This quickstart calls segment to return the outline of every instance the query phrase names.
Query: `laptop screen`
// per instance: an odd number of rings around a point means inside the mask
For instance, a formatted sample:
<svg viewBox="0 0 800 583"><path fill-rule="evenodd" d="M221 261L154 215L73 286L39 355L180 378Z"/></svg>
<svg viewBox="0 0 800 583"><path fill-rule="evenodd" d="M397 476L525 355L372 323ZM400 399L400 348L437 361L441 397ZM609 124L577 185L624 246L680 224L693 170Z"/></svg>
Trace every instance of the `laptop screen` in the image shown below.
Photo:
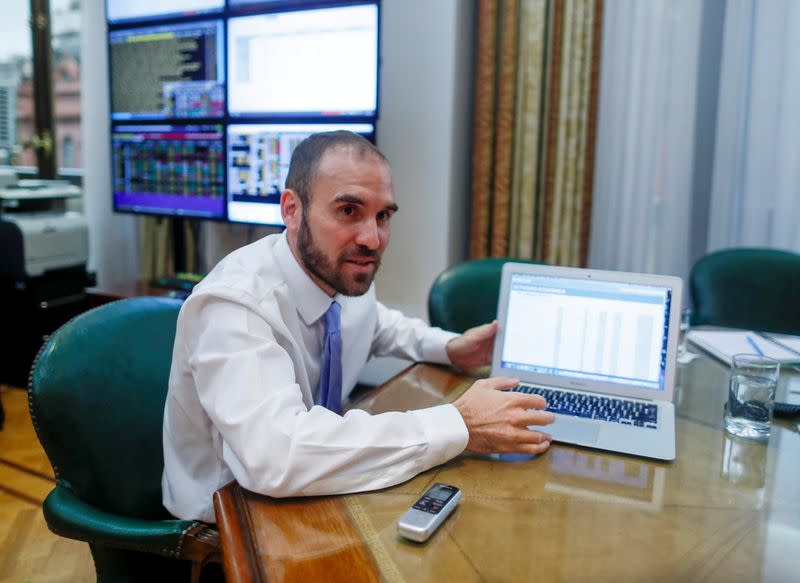
<svg viewBox="0 0 800 583"><path fill-rule="evenodd" d="M670 287L515 273L510 282L504 339L501 351L502 368L507 369L610 383L660 391L664 390L671 295Z"/></svg>

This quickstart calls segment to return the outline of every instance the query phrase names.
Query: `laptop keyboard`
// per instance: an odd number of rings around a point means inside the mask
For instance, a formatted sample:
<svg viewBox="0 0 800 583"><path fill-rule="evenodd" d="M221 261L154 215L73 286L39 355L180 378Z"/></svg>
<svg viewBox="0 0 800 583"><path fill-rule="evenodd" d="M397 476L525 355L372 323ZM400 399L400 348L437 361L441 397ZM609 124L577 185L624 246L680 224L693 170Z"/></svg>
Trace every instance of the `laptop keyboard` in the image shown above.
<svg viewBox="0 0 800 583"><path fill-rule="evenodd" d="M566 415L655 429L658 423L657 414L658 409L657 405L642 402L590 394L577 393L527 385L521 383L511 391L543 396L547 403L547 411L558 414Z"/></svg>

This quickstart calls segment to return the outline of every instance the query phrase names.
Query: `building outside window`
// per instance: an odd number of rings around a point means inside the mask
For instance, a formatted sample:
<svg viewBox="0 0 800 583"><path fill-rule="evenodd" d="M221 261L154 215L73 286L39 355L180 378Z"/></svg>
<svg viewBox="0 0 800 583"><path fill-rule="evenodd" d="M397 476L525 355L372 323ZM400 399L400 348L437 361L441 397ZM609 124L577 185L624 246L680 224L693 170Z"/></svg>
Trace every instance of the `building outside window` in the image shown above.
<svg viewBox="0 0 800 583"><path fill-rule="evenodd" d="M38 146L49 139L48 149L54 154L58 173L74 178L81 174L75 171L81 168L80 77L80 40L81 0L24 0L6 3L0 23L0 165L14 165L23 174L37 174L41 163ZM50 137L37 126L36 110L37 64L42 61L34 58L33 42L42 42L41 51L50 51L49 65L53 83L43 89L52 91L51 119L39 120L39 124L52 129ZM31 28L31 13L49 14L49 37L35 41ZM41 19L34 19L40 27L43 23Z"/></svg>
<svg viewBox="0 0 800 583"><path fill-rule="evenodd" d="M19 133L19 119L33 119L33 100L27 95L32 81L32 41L29 23L30 19L30 4L26 2L10 2L4 9L4 14L0 22L0 82L0 165L23 165L21 145L25 137ZM27 133L29 138L33 133Z"/></svg>

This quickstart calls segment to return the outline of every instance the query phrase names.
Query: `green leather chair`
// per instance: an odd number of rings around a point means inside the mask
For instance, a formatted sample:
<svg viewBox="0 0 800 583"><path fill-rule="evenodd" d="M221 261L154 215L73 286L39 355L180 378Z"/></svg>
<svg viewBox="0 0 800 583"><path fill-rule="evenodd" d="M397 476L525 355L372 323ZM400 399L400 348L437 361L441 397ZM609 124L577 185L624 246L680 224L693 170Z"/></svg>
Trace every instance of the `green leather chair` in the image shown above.
<svg viewBox="0 0 800 583"><path fill-rule="evenodd" d="M201 522L174 519L162 506L161 477L163 468L162 423L178 312L181 304L178 300L163 298L134 298L107 304L76 317L56 331L43 346L32 367L29 385L30 413L39 438L56 474L56 485L42 506L48 527L57 535L89 542L99 581L198 581L206 561L218 561L218 533Z"/></svg>
<svg viewBox="0 0 800 583"><path fill-rule="evenodd" d="M714 325L779 333L800 334L800 255L789 252L772 249L748 248L736 248L710 253L695 263L690 273L690 291L694 307L692 321L693 325Z"/></svg>
<svg viewBox="0 0 800 583"><path fill-rule="evenodd" d="M502 268L505 263L510 261L535 264L539 262L508 258L489 258L465 261L448 268L437 277L430 290L428 300L428 312L431 325L455 332L461 333L472 327L491 322L496 316Z"/></svg>

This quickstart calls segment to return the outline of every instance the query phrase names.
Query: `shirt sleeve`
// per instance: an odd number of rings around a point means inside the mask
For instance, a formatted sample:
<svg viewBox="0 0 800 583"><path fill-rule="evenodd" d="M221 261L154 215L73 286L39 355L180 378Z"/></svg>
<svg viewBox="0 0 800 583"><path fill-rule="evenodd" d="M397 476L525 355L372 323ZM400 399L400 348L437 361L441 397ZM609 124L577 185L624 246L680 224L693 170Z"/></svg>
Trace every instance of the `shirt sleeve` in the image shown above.
<svg viewBox="0 0 800 583"><path fill-rule="evenodd" d="M382 488L401 482L460 453L466 446L468 435L460 413L450 405L409 412L373 415L355 409L342 417L320 406L307 407L295 377L294 364L288 353L276 341L274 327L252 308L227 299L213 297L191 298L185 316L191 323L186 335L190 369L201 405L220 435L214 439L217 452L242 486L250 490L276 497L344 493Z"/></svg>
<svg viewBox="0 0 800 583"><path fill-rule="evenodd" d="M443 364L452 364L446 352L446 344L458 334L430 326L420 319L407 317L398 310L390 309L377 301L377 317L376 328L372 348L372 356L391 356L416 361L422 361Z"/></svg>

